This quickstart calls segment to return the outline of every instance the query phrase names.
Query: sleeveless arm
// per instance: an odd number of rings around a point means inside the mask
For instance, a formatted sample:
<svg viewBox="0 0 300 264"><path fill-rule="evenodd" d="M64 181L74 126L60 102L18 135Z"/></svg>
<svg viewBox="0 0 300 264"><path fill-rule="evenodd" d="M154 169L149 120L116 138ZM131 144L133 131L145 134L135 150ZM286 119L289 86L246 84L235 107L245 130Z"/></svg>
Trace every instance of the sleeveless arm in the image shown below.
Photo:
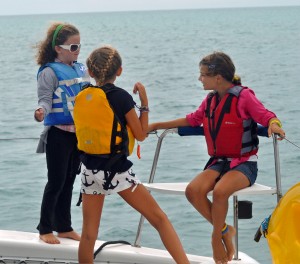
<svg viewBox="0 0 300 264"><path fill-rule="evenodd" d="M148 125L148 112L140 112L139 118L134 108L131 109L131 110L126 113L125 117L128 124L134 136L138 141L142 141L147 137ZM148 108L148 102L146 90L144 86L140 83L136 83L134 86L133 93L138 94L142 106L147 106ZM132 103L134 102L131 96L130 95Z"/></svg>

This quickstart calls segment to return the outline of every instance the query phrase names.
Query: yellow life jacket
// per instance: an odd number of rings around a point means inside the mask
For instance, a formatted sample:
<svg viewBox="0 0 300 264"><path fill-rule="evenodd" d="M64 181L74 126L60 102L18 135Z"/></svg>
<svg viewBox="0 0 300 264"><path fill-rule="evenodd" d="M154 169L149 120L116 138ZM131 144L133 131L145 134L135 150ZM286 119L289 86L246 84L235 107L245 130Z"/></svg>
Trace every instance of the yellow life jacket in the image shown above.
<svg viewBox="0 0 300 264"><path fill-rule="evenodd" d="M299 263L300 257L300 230L299 226L300 206L300 182L290 188L287 192L281 199L271 216L267 230L267 234L266 235L272 258L272 263L277 264L281 264L283 263L288 264Z"/></svg>
<svg viewBox="0 0 300 264"><path fill-rule="evenodd" d="M107 98L106 93L109 93L111 89L107 89L89 84L88 86L84 87L82 91L79 92L75 99L74 112L74 121L76 129L76 134L78 142L78 149L88 154L97 155L108 158L117 155L116 154L130 156L133 150L135 139L129 127L123 126L114 111Z"/></svg>

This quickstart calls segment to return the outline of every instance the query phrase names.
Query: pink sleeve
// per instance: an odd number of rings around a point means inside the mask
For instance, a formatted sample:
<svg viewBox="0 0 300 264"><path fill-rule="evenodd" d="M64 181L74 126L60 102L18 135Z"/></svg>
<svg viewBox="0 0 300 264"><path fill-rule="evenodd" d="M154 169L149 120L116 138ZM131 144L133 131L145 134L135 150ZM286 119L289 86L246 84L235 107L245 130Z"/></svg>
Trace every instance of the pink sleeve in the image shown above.
<svg viewBox="0 0 300 264"><path fill-rule="evenodd" d="M242 119L247 119L251 118L256 122L262 125L263 126L267 127L270 119L276 117L276 115L272 112L265 108L264 106L258 99L255 95L254 91L248 88L249 89L244 89L240 94L239 100L238 103L238 110L240 114Z"/></svg>
<svg viewBox="0 0 300 264"><path fill-rule="evenodd" d="M202 102L198 109L194 112L186 115L186 118L190 125L193 127L202 125L204 117L207 101L207 96Z"/></svg>

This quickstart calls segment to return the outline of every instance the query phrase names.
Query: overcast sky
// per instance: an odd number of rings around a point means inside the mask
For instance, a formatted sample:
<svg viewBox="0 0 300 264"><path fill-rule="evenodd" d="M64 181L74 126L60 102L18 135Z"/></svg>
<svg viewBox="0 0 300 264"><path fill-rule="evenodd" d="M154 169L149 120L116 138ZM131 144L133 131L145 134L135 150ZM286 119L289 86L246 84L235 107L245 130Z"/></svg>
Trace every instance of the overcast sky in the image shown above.
<svg viewBox="0 0 300 264"><path fill-rule="evenodd" d="M278 6L300 6L300 0L0 0L0 15L38 14L67 13L92 12L121 11L144 10L154 10L177 9L192 9L211 8L234 7Z"/></svg>

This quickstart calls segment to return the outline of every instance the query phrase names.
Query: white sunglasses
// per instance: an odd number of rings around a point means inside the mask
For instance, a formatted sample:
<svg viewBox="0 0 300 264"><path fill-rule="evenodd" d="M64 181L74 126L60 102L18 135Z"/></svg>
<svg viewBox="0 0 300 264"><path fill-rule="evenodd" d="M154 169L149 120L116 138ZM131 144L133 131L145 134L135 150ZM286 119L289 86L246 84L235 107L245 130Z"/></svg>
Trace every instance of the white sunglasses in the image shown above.
<svg viewBox="0 0 300 264"><path fill-rule="evenodd" d="M68 45L57 45L60 47L66 50L69 50L71 52L75 52L81 48L81 44L70 44Z"/></svg>

